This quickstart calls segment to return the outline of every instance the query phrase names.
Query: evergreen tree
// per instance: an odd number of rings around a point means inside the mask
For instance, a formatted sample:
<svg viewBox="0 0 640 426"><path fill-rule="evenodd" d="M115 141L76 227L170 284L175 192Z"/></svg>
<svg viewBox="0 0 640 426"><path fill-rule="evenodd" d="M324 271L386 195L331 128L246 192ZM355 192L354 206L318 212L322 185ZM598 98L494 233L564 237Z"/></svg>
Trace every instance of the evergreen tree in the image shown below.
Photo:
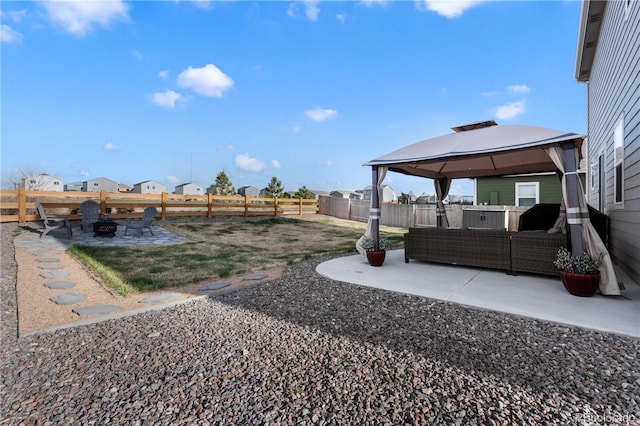
<svg viewBox="0 0 640 426"><path fill-rule="evenodd" d="M221 171L216 177L215 183L208 188L208 193L216 195L236 195L236 192L230 180L224 171Z"/></svg>
<svg viewBox="0 0 640 426"><path fill-rule="evenodd" d="M266 196L269 198L282 198L283 196L284 190L282 186L281 181L274 176L269 183L266 188Z"/></svg>
<svg viewBox="0 0 640 426"><path fill-rule="evenodd" d="M399 204L410 204L410 195L403 192L402 192L398 199Z"/></svg>
<svg viewBox="0 0 640 426"><path fill-rule="evenodd" d="M307 186L303 186L294 194L294 198L310 199L314 199L316 197L305 187Z"/></svg>

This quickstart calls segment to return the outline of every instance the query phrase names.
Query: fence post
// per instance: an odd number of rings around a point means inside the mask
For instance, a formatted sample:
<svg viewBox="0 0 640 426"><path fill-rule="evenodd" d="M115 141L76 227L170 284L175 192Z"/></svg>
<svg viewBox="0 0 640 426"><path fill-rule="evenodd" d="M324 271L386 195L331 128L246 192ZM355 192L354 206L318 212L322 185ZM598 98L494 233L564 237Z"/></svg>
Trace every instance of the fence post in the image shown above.
<svg viewBox="0 0 640 426"><path fill-rule="evenodd" d="M18 190L18 214L19 224L24 224L26 221L26 189L23 187L19 187Z"/></svg>
<svg viewBox="0 0 640 426"><path fill-rule="evenodd" d="M162 220L166 220L167 216L167 194L166 192L162 192L161 195L161 218Z"/></svg>
<svg viewBox="0 0 640 426"><path fill-rule="evenodd" d="M302 214L303 209L302 198L300 198L298 199L299 205L299 216L303 215Z"/></svg>
<svg viewBox="0 0 640 426"><path fill-rule="evenodd" d="M208 218L212 217L212 212L213 194L209 192L207 194L207 216Z"/></svg>
<svg viewBox="0 0 640 426"><path fill-rule="evenodd" d="M245 216L246 218L249 214L249 198L247 194L245 193L244 197L245 211Z"/></svg>
<svg viewBox="0 0 640 426"><path fill-rule="evenodd" d="M106 202L107 198L106 191L103 189L101 189L99 194L100 202L100 211L105 213L107 212L106 207Z"/></svg>

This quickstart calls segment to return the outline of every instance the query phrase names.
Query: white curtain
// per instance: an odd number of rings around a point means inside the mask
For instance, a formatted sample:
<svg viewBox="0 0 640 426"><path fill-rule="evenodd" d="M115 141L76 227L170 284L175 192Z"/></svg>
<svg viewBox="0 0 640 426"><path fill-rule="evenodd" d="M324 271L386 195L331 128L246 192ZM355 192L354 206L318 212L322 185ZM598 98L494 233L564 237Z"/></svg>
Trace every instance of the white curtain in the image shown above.
<svg viewBox="0 0 640 426"><path fill-rule="evenodd" d="M386 176L387 168L379 166L378 169L378 176L376 184L372 189L372 194L370 200L370 211L367 226L365 233L356 243L356 250L366 258L366 253L361 244L364 237L371 238L372 234L372 227L373 217L379 218L381 209L382 197L382 183ZM378 197L378 206L373 206L373 191L377 191Z"/></svg>
<svg viewBox="0 0 640 426"><path fill-rule="evenodd" d="M565 219L568 224L581 224L582 236L587 251L593 256L597 256L602 253L604 253L603 263L600 269L601 276L599 290L604 295L621 295L612 261L604 243L602 241L589 219L587 206L581 181L577 178L578 192L578 201L579 207ZM567 199L567 190L565 169L563 159L563 151L561 147L551 147L545 149L558 169L563 172L562 181L563 201ZM579 152L575 150L576 164L578 164L579 158ZM571 253L576 257L582 253ZM567 209L567 213L571 213L571 209ZM557 223L562 220L559 216Z"/></svg>
<svg viewBox="0 0 640 426"><path fill-rule="evenodd" d="M451 179L447 178L438 178L434 180L436 192L437 200L436 213L437 221L437 226L445 227L449 227L448 219L446 215L446 210L445 205L443 201L447 196L450 189L451 183Z"/></svg>

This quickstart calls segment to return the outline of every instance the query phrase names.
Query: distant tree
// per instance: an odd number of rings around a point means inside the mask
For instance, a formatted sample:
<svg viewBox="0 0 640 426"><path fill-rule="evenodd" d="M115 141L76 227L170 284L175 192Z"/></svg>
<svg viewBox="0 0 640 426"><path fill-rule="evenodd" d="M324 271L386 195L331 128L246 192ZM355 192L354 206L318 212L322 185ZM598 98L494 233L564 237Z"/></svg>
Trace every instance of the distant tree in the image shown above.
<svg viewBox="0 0 640 426"><path fill-rule="evenodd" d="M410 195L403 192L402 192L398 199L399 204L410 204L411 199Z"/></svg>
<svg viewBox="0 0 640 426"><path fill-rule="evenodd" d="M229 178L224 171L220 171L216 177L215 183L208 188L208 193L216 195L236 195L236 192Z"/></svg>
<svg viewBox="0 0 640 426"><path fill-rule="evenodd" d="M1 183L2 189L6 189L15 190L20 187L23 186L25 178L32 178L42 174L51 175L51 173L45 170L36 169L35 167L26 167L24 168L19 168L14 170L9 174L3 177ZM30 184L28 189L35 191L43 190L44 188L39 187L38 183L34 184ZM44 185L44 182L40 183Z"/></svg>
<svg viewBox="0 0 640 426"><path fill-rule="evenodd" d="M281 181L274 176L269 183L266 188L266 196L269 198L283 198L284 190L282 186Z"/></svg>
<svg viewBox="0 0 640 426"><path fill-rule="evenodd" d="M303 186L294 194L294 198L310 199L314 199L315 198L314 194L309 191L306 187L307 186Z"/></svg>

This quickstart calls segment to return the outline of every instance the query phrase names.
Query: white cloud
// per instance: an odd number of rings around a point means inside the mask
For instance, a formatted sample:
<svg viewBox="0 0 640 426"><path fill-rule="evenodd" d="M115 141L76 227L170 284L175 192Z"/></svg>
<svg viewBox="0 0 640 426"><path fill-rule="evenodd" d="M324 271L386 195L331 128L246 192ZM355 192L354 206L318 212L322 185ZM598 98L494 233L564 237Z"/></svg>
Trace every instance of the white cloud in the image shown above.
<svg viewBox="0 0 640 426"><path fill-rule="evenodd" d="M331 167L336 165L336 163L335 162L331 160L327 160L327 161L319 163L321 164L319 165L324 166Z"/></svg>
<svg viewBox="0 0 640 426"><path fill-rule="evenodd" d="M418 10L425 11L433 11L448 18L455 18L460 16L470 8L487 0L416 0L416 6Z"/></svg>
<svg viewBox="0 0 640 426"><path fill-rule="evenodd" d="M191 0L191 4L192 3L197 7L203 9L210 9L212 6L212 0Z"/></svg>
<svg viewBox="0 0 640 426"><path fill-rule="evenodd" d="M21 22L23 18L27 15L27 10L25 9L20 9L22 10L18 10L3 12L5 11L0 11L0 17L5 18L7 18L12 21L17 23Z"/></svg>
<svg viewBox="0 0 640 426"><path fill-rule="evenodd" d="M287 11L287 15L293 18L297 16L298 7L302 5L304 9L304 12L307 18L312 21L317 21L320 11L318 6L319 0L303 0L301 1L297 1L290 3Z"/></svg>
<svg viewBox="0 0 640 426"><path fill-rule="evenodd" d="M277 160L272 160L271 163L272 167L276 169L281 169L281 163Z"/></svg>
<svg viewBox="0 0 640 426"><path fill-rule="evenodd" d="M511 85L506 88L510 91L510 92L520 94L527 94L529 93L531 89L526 85Z"/></svg>
<svg viewBox="0 0 640 426"><path fill-rule="evenodd" d="M47 1L39 3L47 10L49 19L55 24L63 26L69 32L78 36L83 36L92 31L95 25L107 27L114 21L128 21L129 17L127 4L121 0L102 1L98 0L86 0L82 1Z"/></svg>
<svg viewBox="0 0 640 426"><path fill-rule="evenodd" d="M90 173L87 171L80 171L80 175L86 177L90 176Z"/></svg>
<svg viewBox="0 0 640 426"><path fill-rule="evenodd" d="M117 146L110 142L104 144L103 149L106 151L113 151L117 149Z"/></svg>
<svg viewBox="0 0 640 426"><path fill-rule="evenodd" d="M383 6L387 4L388 2L388 0L362 0L361 3L368 7L372 7L376 5L381 5Z"/></svg>
<svg viewBox="0 0 640 426"><path fill-rule="evenodd" d="M180 179L177 177L173 175L168 175L166 178L166 179L169 183L173 183L174 184L180 182Z"/></svg>
<svg viewBox="0 0 640 426"><path fill-rule="evenodd" d="M254 172L259 172L265 169L265 164L261 161L257 159L249 157L249 154L240 154L235 157L235 165L239 168L243 170Z"/></svg>
<svg viewBox="0 0 640 426"><path fill-rule="evenodd" d="M167 70L163 70L158 73L158 75L161 79L166 80L169 78L169 71Z"/></svg>
<svg viewBox="0 0 640 426"><path fill-rule="evenodd" d="M317 108L312 110L308 110L304 112L305 116L306 116L312 120L320 122L337 116L337 111L330 109Z"/></svg>
<svg viewBox="0 0 640 426"><path fill-rule="evenodd" d="M16 43L20 42L24 38L22 34L14 30L6 24L0 24L0 42L5 43Z"/></svg>
<svg viewBox="0 0 640 426"><path fill-rule="evenodd" d="M183 88L188 88L201 95L212 97L222 97L225 91L229 90L233 85L233 80L213 64L208 64L201 68L196 68L190 67L178 75L178 85Z"/></svg>
<svg viewBox="0 0 640 426"><path fill-rule="evenodd" d="M494 114L498 119L507 120L514 118L519 115L525 112L525 102L526 101L522 100L517 102L506 104L498 107L494 109Z"/></svg>
<svg viewBox="0 0 640 426"><path fill-rule="evenodd" d="M346 14L336 14L336 18L339 22L344 23L346 19Z"/></svg>
<svg viewBox="0 0 640 426"><path fill-rule="evenodd" d="M152 101L157 105L166 108L174 108L177 102L181 102L185 100L184 96L172 90L167 90L163 92L157 92L152 95Z"/></svg>

